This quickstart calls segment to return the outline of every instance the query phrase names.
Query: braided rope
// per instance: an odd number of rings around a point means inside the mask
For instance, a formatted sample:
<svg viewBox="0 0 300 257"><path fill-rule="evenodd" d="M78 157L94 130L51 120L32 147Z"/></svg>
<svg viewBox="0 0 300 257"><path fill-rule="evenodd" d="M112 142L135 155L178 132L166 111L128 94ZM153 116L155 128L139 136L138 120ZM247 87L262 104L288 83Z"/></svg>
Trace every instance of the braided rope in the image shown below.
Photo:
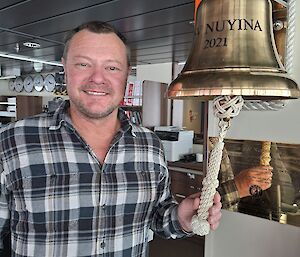
<svg viewBox="0 0 300 257"><path fill-rule="evenodd" d="M260 161L260 165L267 166L268 166L271 160L270 152L271 146L271 142L269 141L263 141L262 143L261 152Z"/></svg>
<svg viewBox="0 0 300 257"><path fill-rule="evenodd" d="M230 126L230 119L238 115L243 105L243 98L240 96L217 96L213 101L214 111L214 115L218 117L220 121L219 124L220 130L218 140L211 152L209 157L208 168L206 175L202 182L203 187L201 192L199 208L198 207L197 215L194 215L192 219L192 228L194 233L198 235L203 236L208 234L210 230L210 226L207 220L209 214L208 212L209 208L213 205L213 199L216 192L217 187L219 186L218 175L221 163L222 156L222 152L224 147L224 143L223 141L227 131Z"/></svg>
<svg viewBox="0 0 300 257"><path fill-rule="evenodd" d="M288 7L287 24L288 24L286 40L286 48L285 63L285 67L288 74L292 75L293 71L293 67L294 49L295 38L296 20L296 0L288 0Z"/></svg>
<svg viewBox="0 0 300 257"><path fill-rule="evenodd" d="M244 102L244 105L242 109L244 111L263 111L261 110L268 111L277 111L285 107L285 101L279 100L270 101L252 100L248 100Z"/></svg>

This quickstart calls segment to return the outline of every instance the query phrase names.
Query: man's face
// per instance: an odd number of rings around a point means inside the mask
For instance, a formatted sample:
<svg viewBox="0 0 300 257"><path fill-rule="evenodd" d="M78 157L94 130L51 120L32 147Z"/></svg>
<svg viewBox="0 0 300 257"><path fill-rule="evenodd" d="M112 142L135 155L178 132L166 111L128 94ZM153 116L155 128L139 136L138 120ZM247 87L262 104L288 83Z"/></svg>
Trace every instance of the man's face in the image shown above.
<svg viewBox="0 0 300 257"><path fill-rule="evenodd" d="M92 33L87 30L83 30L74 35L70 42L66 59L62 59L64 66L68 93L70 100L72 115L83 116L88 118L97 119L106 117L117 109L123 97L129 69L127 59L126 45L113 33L103 34Z"/></svg>

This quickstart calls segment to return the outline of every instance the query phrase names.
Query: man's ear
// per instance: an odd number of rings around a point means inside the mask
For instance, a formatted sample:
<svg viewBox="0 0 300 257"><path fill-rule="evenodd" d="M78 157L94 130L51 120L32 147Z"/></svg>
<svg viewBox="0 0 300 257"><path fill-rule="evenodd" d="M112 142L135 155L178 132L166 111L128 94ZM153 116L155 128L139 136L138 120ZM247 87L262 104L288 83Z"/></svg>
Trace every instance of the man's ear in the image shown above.
<svg viewBox="0 0 300 257"><path fill-rule="evenodd" d="M132 70L132 67L130 65L128 68L128 72L127 76L129 76Z"/></svg>

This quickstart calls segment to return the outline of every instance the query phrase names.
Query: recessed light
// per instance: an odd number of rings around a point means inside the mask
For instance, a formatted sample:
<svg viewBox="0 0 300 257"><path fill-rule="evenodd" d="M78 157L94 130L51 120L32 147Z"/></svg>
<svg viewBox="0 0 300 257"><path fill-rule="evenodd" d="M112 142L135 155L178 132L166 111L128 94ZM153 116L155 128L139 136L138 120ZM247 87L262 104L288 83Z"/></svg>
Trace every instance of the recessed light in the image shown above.
<svg viewBox="0 0 300 257"><path fill-rule="evenodd" d="M30 48L40 48L40 44L35 42L24 42L23 45Z"/></svg>
<svg viewBox="0 0 300 257"><path fill-rule="evenodd" d="M49 61L41 59L35 58L34 58L27 56L15 54L11 54L4 52L0 51L0 57L12 59L25 61L34 62L42 63L55 66L59 66L63 67L63 64L61 62L55 61Z"/></svg>

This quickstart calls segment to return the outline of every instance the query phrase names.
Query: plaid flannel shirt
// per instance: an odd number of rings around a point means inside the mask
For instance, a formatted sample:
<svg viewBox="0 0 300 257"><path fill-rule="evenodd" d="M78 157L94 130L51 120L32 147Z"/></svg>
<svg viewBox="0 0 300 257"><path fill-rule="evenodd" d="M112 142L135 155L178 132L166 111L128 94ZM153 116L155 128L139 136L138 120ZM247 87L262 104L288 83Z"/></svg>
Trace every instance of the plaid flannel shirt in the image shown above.
<svg viewBox="0 0 300 257"><path fill-rule="evenodd" d="M145 256L148 240L148 233L150 228L156 233L166 238L176 238L186 236L177 219L177 205L170 193L168 172L161 142L151 131L131 124L122 110L118 111L122 127L112 142L103 164L99 162L92 150L75 130L66 111L70 103L66 102L53 113L39 115L13 123L0 130L0 163L1 183L0 206L0 249L4 247L1 242L6 233L11 233L11 256L22 257L37 256L35 257L105 256L124 257Z"/></svg>

